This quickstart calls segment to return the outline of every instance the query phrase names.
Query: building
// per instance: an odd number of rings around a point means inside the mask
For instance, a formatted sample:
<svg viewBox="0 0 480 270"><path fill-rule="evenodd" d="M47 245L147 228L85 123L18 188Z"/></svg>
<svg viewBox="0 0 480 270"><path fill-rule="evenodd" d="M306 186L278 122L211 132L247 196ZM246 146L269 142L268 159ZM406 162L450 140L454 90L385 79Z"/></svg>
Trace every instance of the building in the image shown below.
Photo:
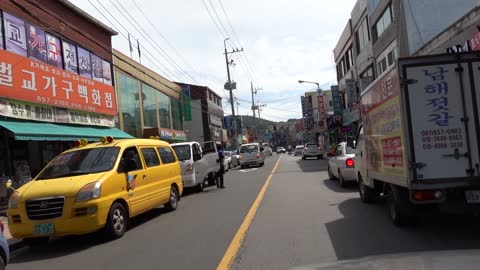
<svg viewBox="0 0 480 270"><path fill-rule="evenodd" d="M207 141L219 141L226 144L226 135L224 131L224 114L222 106L222 98L207 86L201 86L181 83L177 83L183 88L184 92L188 94L190 101L191 118L185 121L185 129L188 141L196 141L201 143Z"/></svg>
<svg viewBox="0 0 480 270"><path fill-rule="evenodd" d="M117 114L117 103L112 76L112 56L111 37L117 33L66 0L49 1L45 0L19 1L0 1L0 142L0 178L11 178L17 186L26 182L33 177L55 156L73 145L73 141L84 138L90 141L98 141L101 136L111 135L116 138L130 138L131 136L114 127Z"/></svg>
<svg viewBox="0 0 480 270"><path fill-rule="evenodd" d="M134 137L141 138L158 137L163 140L170 142L181 142L186 140L186 134L184 129L183 108L183 94L181 86L168 80L160 75L137 62L117 50L113 50L115 69L115 78L117 93L118 113L119 117L116 126L127 133Z"/></svg>

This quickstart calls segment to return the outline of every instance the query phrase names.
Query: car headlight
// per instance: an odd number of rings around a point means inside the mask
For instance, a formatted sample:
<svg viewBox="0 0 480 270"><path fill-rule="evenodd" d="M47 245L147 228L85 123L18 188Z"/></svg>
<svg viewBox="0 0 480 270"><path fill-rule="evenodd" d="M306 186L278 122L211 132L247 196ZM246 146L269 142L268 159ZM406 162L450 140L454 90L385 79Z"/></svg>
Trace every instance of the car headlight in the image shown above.
<svg viewBox="0 0 480 270"><path fill-rule="evenodd" d="M18 191L14 191L10 197L8 203L8 207L11 209L16 209L18 208L19 200L19 193Z"/></svg>
<svg viewBox="0 0 480 270"><path fill-rule="evenodd" d="M81 188L81 189L77 195L76 201L78 202L90 200L100 197L101 189L101 182L96 181L98 182L93 182L88 184Z"/></svg>

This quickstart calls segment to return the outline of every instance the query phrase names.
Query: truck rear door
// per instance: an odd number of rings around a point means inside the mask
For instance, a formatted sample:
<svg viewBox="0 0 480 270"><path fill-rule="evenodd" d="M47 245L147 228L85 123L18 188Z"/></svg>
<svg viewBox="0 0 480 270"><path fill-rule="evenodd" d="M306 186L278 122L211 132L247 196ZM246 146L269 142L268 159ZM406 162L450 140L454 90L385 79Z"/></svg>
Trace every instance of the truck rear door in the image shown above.
<svg viewBox="0 0 480 270"><path fill-rule="evenodd" d="M399 61L401 76L405 87L402 94L404 109L408 113L406 117L409 143L410 161L414 180L426 182L430 180L471 178L473 176L479 176L479 120L478 107L480 95L474 91L479 88L479 64L471 57L462 58L452 55L428 57L401 59Z"/></svg>

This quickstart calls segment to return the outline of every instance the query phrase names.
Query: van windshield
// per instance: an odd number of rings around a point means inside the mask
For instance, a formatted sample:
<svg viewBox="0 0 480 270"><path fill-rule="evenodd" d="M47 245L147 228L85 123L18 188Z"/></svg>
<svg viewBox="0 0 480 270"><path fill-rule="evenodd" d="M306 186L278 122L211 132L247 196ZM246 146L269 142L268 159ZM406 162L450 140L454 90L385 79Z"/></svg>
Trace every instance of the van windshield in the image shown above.
<svg viewBox="0 0 480 270"><path fill-rule="evenodd" d="M247 153L258 152L259 150L258 151L258 146L256 145L242 145L240 149L240 153Z"/></svg>
<svg viewBox="0 0 480 270"><path fill-rule="evenodd" d="M118 147L99 147L101 148L96 148L73 151L61 154L52 161L47 166L38 176L35 180L43 180L74 176L110 171L114 166L117 159L120 148Z"/></svg>
<svg viewBox="0 0 480 270"><path fill-rule="evenodd" d="M175 145L177 146L172 146L178 158L178 160L183 161L190 160L191 158L191 150L190 145Z"/></svg>

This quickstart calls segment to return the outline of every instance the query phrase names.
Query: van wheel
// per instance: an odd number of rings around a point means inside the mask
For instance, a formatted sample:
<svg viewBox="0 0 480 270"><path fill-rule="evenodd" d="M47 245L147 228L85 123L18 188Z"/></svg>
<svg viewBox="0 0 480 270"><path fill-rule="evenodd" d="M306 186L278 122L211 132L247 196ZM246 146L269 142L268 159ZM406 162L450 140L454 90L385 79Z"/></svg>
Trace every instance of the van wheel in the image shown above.
<svg viewBox="0 0 480 270"><path fill-rule="evenodd" d="M168 203L165 206L165 208L169 211L175 211L177 208L179 199L178 196L178 192L176 187L171 185L170 196Z"/></svg>
<svg viewBox="0 0 480 270"><path fill-rule="evenodd" d="M340 186L342 187L346 187L346 183L344 179L343 175L342 175L340 170L338 170L339 182Z"/></svg>
<svg viewBox="0 0 480 270"><path fill-rule="evenodd" d="M198 186L197 184L197 191L199 192L203 192L205 187L204 184L203 180Z"/></svg>
<svg viewBox="0 0 480 270"><path fill-rule="evenodd" d="M128 222L128 218L127 213L124 207L121 203L117 202L111 206L108 217L106 225L106 232L109 238L114 239L122 237L126 230Z"/></svg>
<svg viewBox="0 0 480 270"><path fill-rule="evenodd" d="M394 185L389 185L388 198L388 205L390 216L392 223L396 226L403 226L412 223L414 216L414 210L409 200L408 190L400 187L392 186Z"/></svg>
<svg viewBox="0 0 480 270"><path fill-rule="evenodd" d="M37 238L29 238L23 239L23 241L24 243L32 248L38 248L43 247L48 244L49 240L49 237L39 237Z"/></svg>
<svg viewBox="0 0 480 270"><path fill-rule="evenodd" d="M360 174L358 174L358 182L359 192L361 200L365 203L370 203L374 201L378 196L378 195L375 189L373 188L371 188L364 183L362 178Z"/></svg>

